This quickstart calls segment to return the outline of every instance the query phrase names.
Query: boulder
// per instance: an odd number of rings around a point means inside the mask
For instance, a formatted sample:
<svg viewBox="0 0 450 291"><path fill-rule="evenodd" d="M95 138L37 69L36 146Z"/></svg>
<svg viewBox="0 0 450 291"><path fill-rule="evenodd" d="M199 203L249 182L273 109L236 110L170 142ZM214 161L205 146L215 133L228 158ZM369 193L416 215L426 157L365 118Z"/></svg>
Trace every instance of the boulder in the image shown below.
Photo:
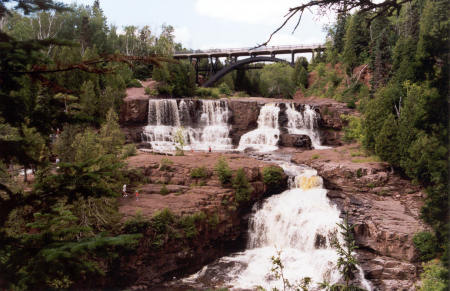
<svg viewBox="0 0 450 291"><path fill-rule="evenodd" d="M281 146L290 147L295 147L300 148L311 149L312 145L310 137L306 135L292 134L281 134L280 137L280 144Z"/></svg>
<svg viewBox="0 0 450 291"><path fill-rule="evenodd" d="M257 122L260 110L260 106L257 102L236 100L229 100L228 102L231 113L232 111L231 125L230 136L234 145L240 144L238 143L242 135L248 132L257 128Z"/></svg>

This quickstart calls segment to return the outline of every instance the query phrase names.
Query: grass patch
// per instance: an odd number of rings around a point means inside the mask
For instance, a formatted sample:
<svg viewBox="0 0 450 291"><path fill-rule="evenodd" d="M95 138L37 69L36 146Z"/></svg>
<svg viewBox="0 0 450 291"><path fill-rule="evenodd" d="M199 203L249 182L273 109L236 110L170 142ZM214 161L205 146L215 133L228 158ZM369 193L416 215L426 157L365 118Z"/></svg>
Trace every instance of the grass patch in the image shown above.
<svg viewBox="0 0 450 291"><path fill-rule="evenodd" d="M170 193L165 184L164 183L160 190L160 194L162 195L166 195Z"/></svg>
<svg viewBox="0 0 450 291"><path fill-rule="evenodd" d="M320 157L321 156L317 154L313 154L311 157L311 159L319 159Z"/></svg>
<svg viewBox="0 0 450 291"><path fill-rule="evenodd" d="M360 163L377 162L381 162L381 159L377 156L367 156L369 157L365 157L353 159L351 161L354 163Z"/></svg>

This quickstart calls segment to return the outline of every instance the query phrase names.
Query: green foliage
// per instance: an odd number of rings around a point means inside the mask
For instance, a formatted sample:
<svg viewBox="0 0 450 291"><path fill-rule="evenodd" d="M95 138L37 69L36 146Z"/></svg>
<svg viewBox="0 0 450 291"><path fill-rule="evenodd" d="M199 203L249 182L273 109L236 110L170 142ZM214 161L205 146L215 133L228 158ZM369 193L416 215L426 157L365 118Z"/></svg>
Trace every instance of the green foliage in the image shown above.
<svg viewBox="0 0 450 291"><path fill-rule="evenodd" d="M280 63L275 63L277 64L265 65L261 72L261 78L260 76L261 84L260 83L261 92L264 97L273 97L292 98L295 92L296 86L293 80L294 69L288 65Z"/></svg>
<svg viewBox="0 0 450 291"><path fill-rule="evenodd" d="M347 74L352 76L353 72L353 69L364 62L368 55L369 30L365 20L363 14L359 13L356 13L350 17L348 26L346 30L345 39L345 43L343 51L343 61L346 66Z"/></svg>
<svg viewBox="0 0 450 291"><path fill-rule="evenodd" d="M148 228L151 224L151 222L143 217L141 213L137 213L136 215L131 218L126 220L122 228L122 231L127 234L145 233Z"/></svg>
<svg viewBox="0 0 450 291"><path fill-rule="evenodd" d="M166 185L164 184L163 184L160 190L160 194L162 195L166 195L170 193L170 191L168 190Z"/></svg>
<svg viewBox="0 0 450 291"><path fill-rule="evenodd" d="M348 123L347 124L347 125L344 129L344 135L343 139L348 142L357 141L361 142L363 138L363 131L361 118L356 116L350 115L341 115L341 119Z"/></svg>
<svg viewBox="0 0 450 291"><path fill-rule="evenodd" d="M170 171L171 169L171 165L173 165L173 161L172 161L169 159L165 157L161 159L159 166L159 170L164 171Z"/></svg>
<svg viewBox="0 0 450 291"><path fill-rule="evenodd" d="M215 169L217 173L222 186L224 186L230 184L232 179L232 172L227 163L225 157L221 156L218 160L215 166Z"/></svg>
<svg viewBox="0 0 450 291"><path fill-rule="evenodd" d="M122 148L122 152L121 156L123 160L124 159L131 156L135 156L137 153L136 145L134 144L127 144Z"/></svg>
<svg viewBox="0 0 450 291"><path fill-rule="evenodd" d="M107 154L117 155L121 149L125 141L124 135L120 128L118 121L118 116L116 112L111 108L107 114L105 123L102 126L99 134L100 138L100 142L106 153Z"/></svg>
<svg viewBox="0 0 450 291"><path fill-rule="evenodd" d="M170 235L171 236L175 232L174 227L175 222L176 218L169 208L165 208L156 212L153 216L151 220L151 225L153 232L152 241L152 245L154 248L158 248L162 247Z"/></svg>
<svg viewBox="0 0 450 291"><path fill-rule="evenodd" d="M427 261L434 258L435 256L436 251L438 248L437 240L436 238L432 233L428 232L419 232L414 235L413 240L415 246L419 251L420 255L420 259L423 261Z"/></svg>
<svg viewBox="0 0 450 291"><path fill-rule="evenodd" d="M220 94L223 94L228 96L232 95L232 92L230 88L227 84L227 83L223 82L225 83L221 83L218 87Z"/></svg>
<svg viewBox="0 0 450 291"><path fill-rule="evenodd" d="M336 250L339 256L337 264L337 267L344 278L346 288L350 287L349 282L355 277L354 273L357 271L357 267L358 262L355 256L354 250L357 248L353 236L353 230L354 226L349 224L347 217L343 224L337 223L340 229L340 233L342 236L344 241L342 244L339 240L336 233L335 233L331 243Z"/></svg>
<svg viewBox="0 0 450 291"><path fill-rule="evenodd" d="M174 63L164 64L160 67L155 67L153 71L153 79L160 82L158 86L158 90L160 94L173 96L180 97L189 97L194 95L196 87L195 80L195 71L193 67L190 63L186 62L181 62L179 63Z"/></svg>
<svg viewBox="0 0 450 291"><path fill-rule="evenodd" d="M308 85L308 73L307 68L308 70L308 63L306 59L304 58L298 58L295 63L295 65L293 75L293 80L295 85L300 88L306 89Z"/></svg>
<svg viewBox="0 0 450 291"><path fill-rule="evenodd" d="M126 88L141 88L143 87L141 83L138 80L134 79L130 79L126 86L128 87Z"/></svg>
<svg viewBox="0 0 450 291"><path fill-rule="evenodd" d="M221 93L219 88L212 88L198 87L196 90L195 94L200 97L208 98L217 99L219 98Z"/></svg>
<svg viewBox="0 0 450 291"><path fill-rule="evenodd" d="M280 190L282 185L284 174L283 170L279 167L275 166L271 166L267 167L264 167L262 171L263 178L263 182L267 185L269 191L276 191Z"/></svg>
<svg viewBox="0 0 450 291"><path fill-rule="evenodd" d="M184 131L183 127L179 127L176 131L174 137L174 141L176 144L176 155L179 156L184 156L184 152L185 140Z"/></svg>
<svg viewBox="0 0 450 291"><path fill-rule="evenodd" d="M194 179L202 179L206 178L210 176L210 174L206 168L204 167L196 167L198 168L193 168L190 173L190 177Z"/></svg>
<svg viewBox="0 0 450 291"><path fill-rule="evenodd" d="M253 189L247 179L245 172L241 167L240 169L238 169L235 176L232 181L233 188L235 189L235 200L238 204L247 202L250 200L250 196L253 191Z"/></svg>
<svg viewBox="0 0 450 291"><path fill-rule="evenodd" d="M206 220L206 214L203 212L197 212L191 215L182 216L179 221L179 225L183 228L185 235L186 238L190 239L195 237L198 235L197 224L201 222Z"/></svg>
<svg viewBox="0 0 450 291"><path fill-rule="evenodd" d="M448 290L449 281L448 278L449 273L447 268L438 260L434 260L427 263L423 263L424 271L421 275L422 284L419 289L421 291L441 291Z"/></svg>

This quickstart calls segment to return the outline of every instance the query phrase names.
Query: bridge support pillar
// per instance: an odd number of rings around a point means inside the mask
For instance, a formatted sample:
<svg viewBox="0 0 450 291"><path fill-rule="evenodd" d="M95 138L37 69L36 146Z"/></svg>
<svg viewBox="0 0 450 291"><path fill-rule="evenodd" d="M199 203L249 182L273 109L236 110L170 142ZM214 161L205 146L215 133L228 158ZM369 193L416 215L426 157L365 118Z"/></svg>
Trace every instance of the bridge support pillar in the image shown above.
<svg viewBox="0 0 450 291"><path fill-rule="evenodd" d="M195 64L196 78L196 82L198 85L199 81L199 63L198 65L199 58L197 58L195 60Z"/></svg>
<svg viewBox="0 0 450 291"><path fill-rule="evenodd" d="M291 52L291 64L294 65L295 63L295 53L293 52Z"/></svg>

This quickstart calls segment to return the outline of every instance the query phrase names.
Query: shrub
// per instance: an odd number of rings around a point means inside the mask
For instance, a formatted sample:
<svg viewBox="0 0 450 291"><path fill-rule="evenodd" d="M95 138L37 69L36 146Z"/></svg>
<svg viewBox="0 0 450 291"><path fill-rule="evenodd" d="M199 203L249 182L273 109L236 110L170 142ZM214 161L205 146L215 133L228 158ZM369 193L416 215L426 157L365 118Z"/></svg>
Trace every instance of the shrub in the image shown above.
<svg viewBox="0 0 450 291"><path fill-rule="evenodd" d="M141 83L138 80L134 79L130 79L128 83L127 84L127 88L139 88L143 87Z"/></svg>
<svg viewBox="0 0 450 291"><path fill-rule="evenodd" d="M217 171L219 179L222 185L223 186L231 183L232 176L232 172L227 163L224 157L220 157L215 167L216 172Z"/></svg>
<svg viewBox="0 0 450 291"><path fill-rule="evenodd" d="M230 96L232 93L231 89L229 87L226 83L221 83L218 88L220 93L225 95Z"/></svg>
<svg viewBox="0 0 450 291"><path fill-rule="evenodd" d="M362 141L363 137L363 130L361 118L356 116L348 115L341 115L341 119L347 122L347 126L344 129L344 135L343 139L348 142L355 141Z"/></svg>
<svg viewBox="0 0 450 291"><path fill-rule="evenodd" d="M172 161L169 159L165 157L161 159L159 169L163 171L170 171L171 169L171 167L169 166L173 165L173 161Z"/></svg>
<svg viewBox="0 0 450 291"><path fill-rule="evenodd" d="M151 222L143 217L141 213L136 213L136 215L125 222L123 228L123 232L127 234L142 233L151 225Z"/></svg>
<svg viewBox="0 0 450 291"><path fill-rule="evenodd" d="M208 88L200 87L196 89L196 95L200 97L209 97L215 99L219 98L219 96L220 92L218 88Z"/></svg>
<svg viewBox="0 0 450 291"><path fill-rule="evenodd" d="M274 190L279 189L283 178L283 171L281 168L274 166L269 166L262 169L263 177L263 182L267 185L269 189Z"/></svg>
<svg viewBox="0 0 450 291"><path fill-rule="evenodd" d="M156 96L158 95L158 91L154 89L152 89L149 87L145 87L145 89L144 90L146 95L152 96Z"/></svg>
<svg viewBox="0 0 450 291"><path fill-rule="evenodd" d="M191 178L197 179L206 178L209 176L208 170L204 167L198 167L193 169L192 169L190 174Z"/></svg>
<svg viewBox="0 0 450 291"><path fill-rule="evenodd" d="M179 223L179 224L184 230L186 238L192 238L197 236L198 235L198 231L196 225L197 223L205 220L207 215L203 212L198 212L191 215L184 216L180 218Z"/></svg>
<svg viewBox="0 0 450 291"><path fill-rule="evenodd" d="M248 181L245 173L243 169L241 167L236 173L236 175L233 180L233 187L235 190L235 201L240 204L240 203L249 201L250 199L250 194L251 194L253 190Z"/></svg>
<svg viewBox="0 0 450 291"><path fill-rule="evenodd" d="M160 248L165 242L167 238L167 235L172 236L174 232L173 226L175 222L175 217L173 213L167 208L163 208L165 209L159 211L154 214L151 220L151 225L154 232L155 233L153 237L152 246L155 248Z"/></svg>
<svg viewBox="0 0 450 291"><path fill-rule="evenodd" d="M310 157L313 159L319 159L320 157L320 155L316 154L315 154Z"/></svg>
<svg viewBox="0 0 450 291"><path fill-rule="evenodd" d="M448 269L438 260L434 260L427 263L423 263L424 271L421 275L422 285L419 290L422 291L443 291L448 290L448 274L449 276Z"/></svg>
<svg viewBox="0 0 450 291"><path fill-rule="evenodd" d="M165 184L164 183L160 190L160 194L162 195L166 195L170 193Z"/></svg>
<svg viewBox="0 0 450 291"><path fill-rule="evenodd" d="M135 144L126 144L122 149L122 158L126 158L131 156L135 156L137 152Z"/></svg>
<svg viewBox="0 0 450 291"><path fill-rule="evenodd" d="M419 250L420 254L420 259L423 261L427 261L434 258L436 254L436 250L438 246L437 240L436 238L432 233L428 232L419 232L414 235L413 240L415 247Z"/></svg>

